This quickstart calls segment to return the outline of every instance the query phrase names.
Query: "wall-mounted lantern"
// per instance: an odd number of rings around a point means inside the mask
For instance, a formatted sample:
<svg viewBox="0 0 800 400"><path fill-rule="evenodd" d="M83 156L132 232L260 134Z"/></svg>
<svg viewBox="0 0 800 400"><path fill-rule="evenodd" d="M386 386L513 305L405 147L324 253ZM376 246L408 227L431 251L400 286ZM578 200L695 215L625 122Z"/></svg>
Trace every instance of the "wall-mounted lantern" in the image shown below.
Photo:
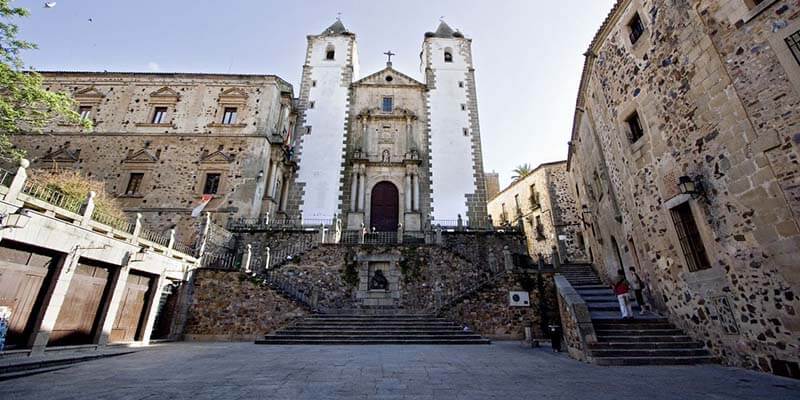
<svg viewBox="0 0 800 400"><path fill-rule="evenodd" d="M12 214L8 214L0 215L0 222L3 228L23 228L27 225L31 218L27 209L23 208L19 208L16 212Z"/></svg>
<svg viewBox="0 0 800 400"><path fill-rule="evenodd" d="M146 254L146 248L142 247L138 252L131 254L130 261L133 262L140 262L144 261Z"/></svg>
<svg viewBox="0 0 800 400"><path fill-rule="evenodd" d="M701 197L706 197L706 192L702 177L703 176L699 175L693 178L687 176L683 176L679 177L678 186L681 193L690 195L694 199Z"/></svg>

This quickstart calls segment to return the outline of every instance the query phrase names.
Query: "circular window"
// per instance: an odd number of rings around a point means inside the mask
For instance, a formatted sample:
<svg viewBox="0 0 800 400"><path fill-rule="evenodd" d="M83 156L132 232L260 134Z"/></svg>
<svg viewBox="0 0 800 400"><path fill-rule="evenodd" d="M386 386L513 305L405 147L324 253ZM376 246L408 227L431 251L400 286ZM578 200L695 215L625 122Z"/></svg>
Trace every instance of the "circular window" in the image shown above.
<svg viewBox="0 0 800 400"><path fill-rule="evenodd" d="M385 80L388 82L392 82L393 81L393 77L391 76L386 76Z"/></svg>

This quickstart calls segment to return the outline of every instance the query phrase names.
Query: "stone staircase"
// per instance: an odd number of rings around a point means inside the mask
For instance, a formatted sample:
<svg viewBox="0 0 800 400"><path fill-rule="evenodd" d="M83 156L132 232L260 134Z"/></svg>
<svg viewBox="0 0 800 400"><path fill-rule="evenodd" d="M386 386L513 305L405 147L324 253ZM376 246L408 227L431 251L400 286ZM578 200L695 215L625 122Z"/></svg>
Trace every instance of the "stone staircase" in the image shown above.
<svg viewBox="0 0 800 400"><path fill-rule="evenodd" d="M318 314L307 317L288 327L265 336L264 340L257 340L255 344L288 345L329 344L350 344L357 345L380 344L416 344L461 345L487 344L491 342L472 332L464 332L462 327L455 323L429 314L362 315L356 314L339 315L333 314Z"/></svg>
<svg viewBox="0 0 800 400"><path fill-rule="evenodd" d="M652 314L639 316L640 309L637 304L633 308L635 320L622 320L617 299L612 290L600 280L590 264L569 264L561 266L559 272L566 278L587 304L598 341L588 345L589 354L597 365L681 365L713 362L713 359L702 343L693 340L673 325L665 318Z"/></svg>

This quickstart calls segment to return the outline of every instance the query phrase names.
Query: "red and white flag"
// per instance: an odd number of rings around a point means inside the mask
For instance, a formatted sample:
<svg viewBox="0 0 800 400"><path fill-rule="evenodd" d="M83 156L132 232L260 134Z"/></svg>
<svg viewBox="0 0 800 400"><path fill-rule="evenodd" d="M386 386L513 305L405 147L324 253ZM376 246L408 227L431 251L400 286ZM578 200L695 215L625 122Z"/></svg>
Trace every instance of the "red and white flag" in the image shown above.
<svg viewBox="0 0 800 400"><path fill-rule="evenodd" d="M204 194L202 197L200 204L192 210L191 216L194 217L199 217L206 205L210 202L213 197L213 195L208 194Z"/></svg>

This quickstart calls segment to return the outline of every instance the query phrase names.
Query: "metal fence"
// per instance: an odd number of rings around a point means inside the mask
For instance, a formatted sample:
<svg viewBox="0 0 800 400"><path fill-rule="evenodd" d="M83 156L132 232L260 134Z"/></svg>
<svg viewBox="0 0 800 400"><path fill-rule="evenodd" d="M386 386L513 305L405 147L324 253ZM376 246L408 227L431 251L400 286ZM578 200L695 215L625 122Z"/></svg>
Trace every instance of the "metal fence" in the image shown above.
<svg viewBox="0 0 800 400"><path fill-rule="evenodd" d="M140 233L140 238L159 244L163 246L168 246L170 237L147 229L142 229Z"/></svg>
<svg viewBox="0 0 800 400"><path fill-rule="evenodd" d="M196 250L194 245L192 244L186 244L176 241L173 245L173 250L192 256L196 256Z"/></svg>
<svg viewBox="0 0 800 400"><path fill-rule="evenodd" d="M227 228L232 231L249 230L272 230L295 229L302 229L304 230L317 229L321 226L328 227L333 226L335 220L331 219L313 219L297 217L283 216L277 216L279 217L239 218L229 220Z"/></svg>
<svg viewBox="0 0 800 400"><path fill-rule="evenodd" d="M109 215L100 211L97 209L95 209L92 214L91 219L95 221L108 226L112 228L120 230L129 233L134 233L135 224L127 221L125 219Z"/></svg>
<svg viewBox="0 0 800 400"><path fill-rule="evenodd" d="M55 206L74 213L80 213L82 207L86 200L77 198L71 197L63 193L50 188L45 184L37 182L31 179L25 180L25 182L21 191L26 194Z"/></svg>
<svg viewBox="0 0 800 400"><path fill-rule="evenodd" d="M236 254L228 252L215 253L213 252L205 252L202 256L201 263L201 267L206 268L231 270L239 268L241 259Z"/></svg>

